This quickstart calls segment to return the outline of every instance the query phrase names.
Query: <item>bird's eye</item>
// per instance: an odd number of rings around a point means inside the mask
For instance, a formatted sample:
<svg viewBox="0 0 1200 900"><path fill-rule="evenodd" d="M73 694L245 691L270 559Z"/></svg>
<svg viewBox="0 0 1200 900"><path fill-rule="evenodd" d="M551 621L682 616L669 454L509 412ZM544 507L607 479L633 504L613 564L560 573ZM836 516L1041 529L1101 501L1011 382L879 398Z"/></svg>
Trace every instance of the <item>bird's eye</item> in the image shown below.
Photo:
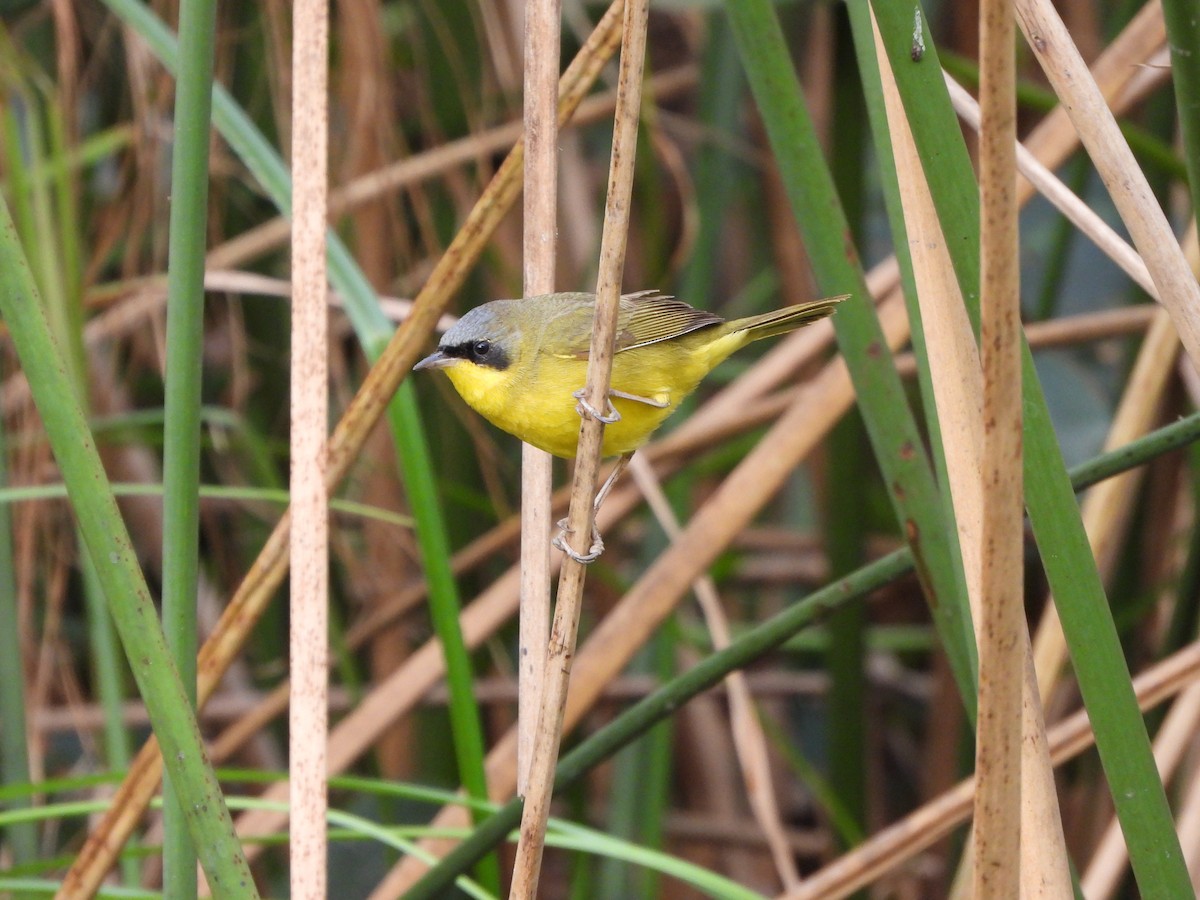
<svg viewBox="0 0 1200 900"><path fill-rule="evenodd" d="M486 357L491 350L492 346L490 341L486 340L478 340L472 346L472 355L478 358Z"/></svg>

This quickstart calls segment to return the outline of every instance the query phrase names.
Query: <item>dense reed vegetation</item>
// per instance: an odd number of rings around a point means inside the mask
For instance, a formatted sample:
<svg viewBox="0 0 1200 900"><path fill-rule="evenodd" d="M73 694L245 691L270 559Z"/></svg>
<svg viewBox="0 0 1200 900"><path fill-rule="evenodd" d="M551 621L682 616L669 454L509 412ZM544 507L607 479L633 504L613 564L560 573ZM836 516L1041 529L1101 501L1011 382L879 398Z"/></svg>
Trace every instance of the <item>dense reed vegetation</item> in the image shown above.
<svg viewBox="0 0 1200 900"><path fill-rule="evenodd" d="M889 896L942 897L970 882L971 848L1017 832L1015 785L995 791L991 735L1010 737L1038 822L1025 821L1006 882L1042 878L1090 897L1182 896L1200 875L1200 56L1186 1L1063 4L1063 32L1042 0L1015 0L1016 137L1025 145L1001 171L978 138L980 14L974 5L734 1L654 4L650 13L630 191L626 291L655 287L723 317L849 293L832 321L756 346L720 367L642 452L597 516L608 549L588 571L539 897L842 897L873 884ZM0 11L0 895L286 896L292 4L9 3ZM330 8L329 283L329 895L341 897L481 896L507 891L521 809L516 800L520 448L466 408L441 377L409 373L453 315L496 297L521 297L530 259L522 250L523 3L344 0ZM561 17L556 247L557 290L596 290L604 240L623 8L567 3ZM981 533L991 534L997 490L985 484L995 397L1021 405L1025 518L1009 516L1021 561L996 564ZM1021 336L1002 339L1022 383L996 383L987 336L998 261L988 231L996 195L1019 204ZM989 737L976 767L976 716L987 724L998 651L1026 719L1010 715ZM986 615L996 595L1028 626L995 634ZM571 466L555 462L553 516L566 515ZM187 801L163 813L161 776ZM987 798L970 833L976 773Z"/></svg>

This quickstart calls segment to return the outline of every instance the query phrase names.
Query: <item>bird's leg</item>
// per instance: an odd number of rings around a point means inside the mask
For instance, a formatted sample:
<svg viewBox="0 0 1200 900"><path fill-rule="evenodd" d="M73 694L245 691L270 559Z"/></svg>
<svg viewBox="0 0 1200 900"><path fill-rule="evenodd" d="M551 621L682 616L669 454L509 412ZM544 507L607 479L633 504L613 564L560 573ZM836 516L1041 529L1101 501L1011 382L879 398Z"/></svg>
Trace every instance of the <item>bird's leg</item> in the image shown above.
<svg viewBox="0 0 1200 900"><path fill-rule="evenodd" d="M621 420L620 414L613 405L611 399L606 397L607 411L602 413L593 406L586 398L586 387L577 390L571 395L577 400L576 409L581 418L588 415L609 426ZM609 398L615 392L609 391Z"/></svg>
<svg viewBox="0 0 1200 900"><path fill-rule="evenodd" d="M634 453L630 452L619 457L613 469L597 493L594 502L594 515L598 512L603 502L618 479L628 466Z"/></svg>
<svg viewBox="0 0 1200 900"><path fill-rule="evenodd" d="M628 465L633 454L629 453L619 457L612 471L597 493L593 505L592 544L587 554L581 554L571 548L566 539L571 530L566 517L558 522L559 532L552 542L552 546L561 550L578 563L585 565L592 563L603 553L604 544L595 522L595 516L613 486Z"/></svg>
<svg viewBox="0 0 1200 900"><path fill-rule="evenodd" d="M640 403L657 408L665 408L669 406L669 401L665 399L655 399L629 393L615 389L610 389L609 394L616 397Z"/></svg>
<svg viewBox="0 0 1200 900"><path fill-rule="evenodd" d="M656 408L665 408L669 406L669 400L650 398L626 392L613 388L609 389L607 404L608 408L606 412L602 413L586 400L586 388L581 388L571 395L577 399L576 409L580 416L589 415L607 425L614 424L620 420L621 416L612 403L611 398L615 397L641 403Z"/></svg>

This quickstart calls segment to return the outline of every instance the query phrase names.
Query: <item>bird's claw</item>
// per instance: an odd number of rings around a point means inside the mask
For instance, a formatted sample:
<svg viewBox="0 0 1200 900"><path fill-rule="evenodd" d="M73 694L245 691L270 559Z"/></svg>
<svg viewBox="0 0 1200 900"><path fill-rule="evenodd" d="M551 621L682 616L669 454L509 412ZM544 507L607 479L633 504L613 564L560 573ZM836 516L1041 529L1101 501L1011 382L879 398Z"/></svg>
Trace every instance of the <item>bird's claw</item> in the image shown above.
<svg viewBox="0 0 1200 900"><path fill-rule="evenodd" d="M568 520L564 518L558 522L559 533L552 541L552 546L562 551L569 557L581 565L588 565L596 561L602 554L604 550L604 543L594 521L592 527L592 545L587 553L582 554L574 550L565 538L574 530L569 527Z"/></svg>
<svg viewBox="0 0 1200 900"><path fill-rule="evenodd" d="M577 399L576 410L581 417L590 416L606 425L613 425L622 418L612 402L611 398L606 398L607 411L602 413L593 406L585 397L586 387L573 392L572 396Z"/></svg>

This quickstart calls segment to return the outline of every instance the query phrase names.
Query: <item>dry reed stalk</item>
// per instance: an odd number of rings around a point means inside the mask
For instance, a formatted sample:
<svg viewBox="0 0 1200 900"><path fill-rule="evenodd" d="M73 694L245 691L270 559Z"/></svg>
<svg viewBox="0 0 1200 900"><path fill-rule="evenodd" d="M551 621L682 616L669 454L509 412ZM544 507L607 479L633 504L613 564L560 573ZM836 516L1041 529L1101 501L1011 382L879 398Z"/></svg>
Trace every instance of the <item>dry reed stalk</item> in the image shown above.
<svg viewBox="0 0 1200 900"><path fill-rule="evenodd" d="M1133 307L1122 307L1095 313L1085 313L1025 324L1025 335L1031 350L1075 346L1086 343L1141 334L1147 330L1158 308L1150 305L1141 305ZM911 352L896 355L897 370L903 379L915 376L917 364Z"/></svg>
<svg viewBox="0 0 1200 900"><path fill-rule="evenodd" d="M787 900L837 900L865 887L911 859L944 837L971 816L975 781L967 778L947 792L884 829L808 878L800 891L787 894ZM1188 688L1200 677L1200 643L1193 643L1134 678L1134 687L1140 708L1145 712ZM1048 730L1052 763L1057 766L1075 757L1094 744L1086 712L1082 709Z"/></svg>
<svg viewBox="0 0 1200 900"><path fill-rule="evenodd" d="M1119 114L1145 95L1153 82L1147 75L1160 79L1166 74L1161 70L1150 70L1146 68L1154 56L1165 48L1166 32L1159 0L1149 0L1094 62L1091 71L1092 77L1115 114ZM1025 145L1035 157L1050 169L1056 169L1079 145L1079 135L1072 126L1067 110L1061 104L1047 114L1026 138ZM1020 195L1023 199L1033 188L1022 183Z"/></svg>
<svg viewBox="0 0 1200 900"><path fill-rule="evenodd" d="M1172 317L1184 347L1194 364L1200 365L1200 285L1192 273L1167 220L1123 136L1106 100L1049 0L1014 0L1017 18L1054 91L1058 95L1147 266Z"/></svg>
<svg viewBox="0 0 1200 900"><path fill-rule="evenodd" d="M603 692L604 685L619 673L653 631L674 608L694 580L777 492L780 484L849 408L853 401L853 390L844 361L833 359L814 377L759 443L714 492L687 525L679 542L667 549L598 625L575 658L571 690L563 719L565 729L573 727ZM514 787L514 740L511 735L502 739L489 754L487 766L489 788L494 799L506 798ZM878 308L888 348L894 349L908 339L907 320L900 295L896 292ZM401 895L425 871L425 864L411 857L401 861L375 892L373 900ZM433 819L433 827L462 827L467 821L461 808L446 808ZM424 841L421 847L442 854L453 841ZM617 496L614 492L600 512L604 513Z"/></svg>
<svg viewBox="0 0 1200 900"><path fill-rule="evenodd" d="M291 820L289 865L291 896L303 900L322 900L327 890L326 791L326 761L328 690L328 498L325 469L328 413L328 319L325 229L328 186L328 8L324 0L299 0L294 15L293 69L294 73L292 158L294 167L292 246L292 300L290 488L294 525L290 533L291 560L289 633L291 686L289 706L289 771Z"/></svg>
<svg viewBox="0 0 1200 900"><path fill-rule="evenodd" d="M404 376L408 373L453 294L519 191L523 146L518 143L497 172L436 267L414 305L413 314L397 332L367 376L330 438L326 474L330 486L336 485L345 474ZM285 512L224 612L218 626L202 647L198 662L198 704L203 704L235 657L287 572L291 511ZM96 890L156 789L161 776L161 758L156 740L150 739L133 761L108 813L91 835L63 879L63 896L74 896ZM614 50L619 36L621 0L615 0L560 81L559 116L569 118Z"/></svg>
<svg viewBox="0 0 1200 900"><path fill-rule="evenodd" d="M524 181L524 296L534 296L554 292L555 282L558 164L557 156L558 136L556 101L560 46L561 0L540 0L525 4L524 53L524 132L527 136ZM518 686L518 794L524 797L543 690L550 616L550 551L552 462L550 454L525 443L522 448L521 545L521 584L519 609Z"/></svg>
<svg viewBox="0 0 1200 900"><path fill-rule="evenodd" d="M1200 683L1195 683L1180 694L1165 717L1154 741L1154 757L1161 781L1167 784L1192 746L1200 720ZM1083 895L1090 900L1101 900L1115 895L1128 869L1129 863L1127 847L1119 824L1114 818L1107 827L1090 860L1080 883ZM1179 815L1181 845L1187 850L1195 841L1185 842L1182 826L1185 818L1187 805L1185 800ZM1189 871L1197 871L1189 864Z"/></svg>
<svg viewBox="0 0 1200 900"><path fill-rule="evenodd" d="M1157 300L1157 289L1144 262L1135 250L1045 166L1041 164L1025 146L1018 144L1016 148L1018 169L1028 182L1134 281ZM977 132L981 129L978 105L970 95L947 74L945 80L958 116Z"/></svg>
<svg viewBox="0 0 1200 900"><path fill-rule="evenodd" d="M1036 857L1022 852L1022 685L1029 645L1024 613L1024 517L1021 317L1019 303L1019 236L1014 183L1017 175L1014 28L1009 0L983 0L980 21L980 91L981 125L979 140L980 217L980 355L982 371L982 438L979 476L982 502L980 549L979 688L976 751L975 824L973 846L974 896L981 898L1018 898L1024 885L1045 883L1040 872L1032 880L1025 871ZM1031 766L1042 762L1033 756Z"/></svg>
<svg viewBox="0 0 1200 900"><path fill-rule="evenodd" d="M984 545L985 490L979 474L984 471L983 372L978 349L923 171L877 29L876 40L886 105L918 295L951 492L973 619L982 623L985 614ZM1016 771L1027 781L1016 794L1025 801L1022 811L1023 844L1028 846L1021 875L1053 891L1069 890L1070 882L1043 721L1033 679L1028 636L1022 621L1017 642L1022 661L1012 669L1018 683L1017 696L1008 698L1021 706L1019 716L1010 709L1006 725L1018 720L1026 741L1017 745L1027 756ZM1008 183L1011 191L1016 176L1010 171ZM1022 494L1014 488L1019 503ZM1017 516L1023 520L1023 506Z"/></svg>
<svg viewBox="0 0 1200 900"><path fill-rule="evenodd" d="M594 508L604 432L604 411L610 410L609 391L626 254L640 115L642 77L645 64L649 0L626 0L623 28L609 180L599 260L594 321L583 397L594 412L584 417L579 434L572 494L568 511L564 550L570 548L560 570L554 615L546 654L538 720L533 737L525 797L509 898L536 898L572 663L575 652L587 562L583 557L591 551L595 521Z"/></svg>
<svg viewBox="0 0 1200 900"><path fill-rule="evenodd" d="M738 759L749 804L764 835L784 890L796 889L800 883L800 878L775 799L767 740L755 711L745 672L735 671L725 678L729 707L729 730ZM660 526L672 542L680 540L682 529L649 461L635 455L630 467L631 474ZM731 639L730 627L715 584L706 572L696 579L692 587L702 611L714 650L718 651L729 646Z"/></svg>

